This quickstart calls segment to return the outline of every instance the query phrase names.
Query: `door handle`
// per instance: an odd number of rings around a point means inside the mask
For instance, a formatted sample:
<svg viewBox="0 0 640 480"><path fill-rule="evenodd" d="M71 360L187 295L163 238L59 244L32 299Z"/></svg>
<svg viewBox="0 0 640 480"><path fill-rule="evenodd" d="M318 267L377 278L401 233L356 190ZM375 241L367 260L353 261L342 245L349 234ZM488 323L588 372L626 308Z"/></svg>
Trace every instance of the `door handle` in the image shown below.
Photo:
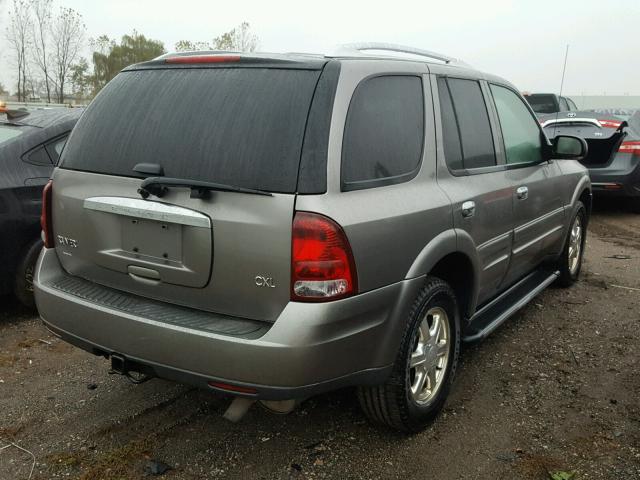
<svg viewBox="0 0 640 480"><path fill-rule="evenodd" d="M521 186L516 189L516 194L518 199L520 200L524 200L528 198L528 187L524 186Z"/></svg>
<svg viewBox="0 0 640 480"><path fill-rule="evenodd" d="M461 211L462 215L462 216L466 218L473 217L475 213L475 206L476 208L475 202L471 201L466 201L462 203Z"/></svg>

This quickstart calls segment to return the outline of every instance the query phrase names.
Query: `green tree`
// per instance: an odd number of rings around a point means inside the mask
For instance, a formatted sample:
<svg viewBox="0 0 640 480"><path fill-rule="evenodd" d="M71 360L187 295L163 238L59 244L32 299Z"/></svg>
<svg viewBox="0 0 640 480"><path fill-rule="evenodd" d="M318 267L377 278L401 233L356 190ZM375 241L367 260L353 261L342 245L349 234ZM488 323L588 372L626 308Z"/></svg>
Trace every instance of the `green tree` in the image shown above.
<svg viewBox="0 0 640 480"><path fill-rule="evenodd" d="M94 72L91 79L94 95L123 69L130 65L150 60L165 53L164 44L160 41L148 39L143 35L134 30L131 35L124 35L119 44L105 35L90 41L90 45L93 50L92 59Z"/></svg>
<svg viewBox="0 0 640 480"><path fill-rule="evenodd" d="M87 97L90 81L90 77L88 74L89 66L87 62L84 58L81 58L79 62L71 66L70 71L70 77L73 93L79 100Z"/></svg>

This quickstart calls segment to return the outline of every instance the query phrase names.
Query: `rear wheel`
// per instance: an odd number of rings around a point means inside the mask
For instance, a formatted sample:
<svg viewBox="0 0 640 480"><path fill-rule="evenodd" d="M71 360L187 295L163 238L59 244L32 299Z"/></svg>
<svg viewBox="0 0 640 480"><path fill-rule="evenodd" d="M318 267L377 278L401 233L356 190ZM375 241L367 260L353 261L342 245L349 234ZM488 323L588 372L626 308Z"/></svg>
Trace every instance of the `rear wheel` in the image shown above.
<svg viewBox="0 0 640 480"><path fill-rule="evenodd" d="M407 322L406 329L393 368L392 374L384 384L371 387L360 387L358 394L363 411L372 421L406 432L417 432L424 428L442 409L450 389L458 361L460 346L460 324L456 298L452 289L446 282L434 277L428 277L425 286L415 301Z"/></svg>
<svg viewBox="0 0 640 480"><path fill-rule="evenodd" d="M15 286L14 292L19 301L25 306L32 309L35 309L35 301L33 293L33 277L37 260L43 245L42 240L37 240L24 251L24 255L16 271Z"/></svg>
<svg viewBox="0 0 640 480"><path fill-rule="evenodd" d="M578 278L581 270L586 236L587 215L583 202L578 202L578 208L572 220L563 251L558 262L558 270L561 272L557 282L561 287L568 287L574 283Z"/></svg>

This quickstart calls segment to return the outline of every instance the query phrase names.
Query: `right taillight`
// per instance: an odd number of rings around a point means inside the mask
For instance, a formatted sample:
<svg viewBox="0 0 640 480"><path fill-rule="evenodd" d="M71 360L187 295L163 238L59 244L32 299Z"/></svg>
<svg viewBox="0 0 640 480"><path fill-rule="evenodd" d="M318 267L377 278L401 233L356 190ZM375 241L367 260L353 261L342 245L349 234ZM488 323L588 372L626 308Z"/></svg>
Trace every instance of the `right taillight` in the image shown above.
<svg viewBox="0 0 640 480"><path fill-rule="evenodd" d="M621 144L618 151L621 153L629 153L636 156L640 156L640 141L626 141Z"/></svg>
<svg viewBox="0 0 640 480"><path fill-rule="evenodd" d="M617 129L622 125L622 121L610 120L603 120L599 119L598 121L603 128L608 128Z"/></svg>
<svg viewBox="0 0 640 480"><path fill-rule="evenodd" d="M349 296L357 293L357 278L353 256L348 240L344 231L337 223L329 218L319 214L307 212L296 212L293 222L292 235L292 266L291 297L292 301L313 301L317 302L333 300Z"/></svg>
<svg viewBox="0 0 640 480"><path fill-rule="evenodd" d="M52 224L52 193L53 183L50 179L45 186L42 193L42 207L40 220L42 232L42 237L45 248L54 248L54 238Z"/></svg>

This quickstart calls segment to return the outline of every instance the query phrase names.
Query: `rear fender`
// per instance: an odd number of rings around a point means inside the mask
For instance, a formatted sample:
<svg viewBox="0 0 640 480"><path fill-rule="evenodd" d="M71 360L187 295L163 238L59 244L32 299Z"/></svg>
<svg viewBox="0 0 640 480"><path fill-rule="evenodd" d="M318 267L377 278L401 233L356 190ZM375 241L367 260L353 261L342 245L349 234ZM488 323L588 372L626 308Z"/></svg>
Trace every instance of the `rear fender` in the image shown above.
<svg viewBox="0 0 640 480"><path fill-rule="evenodd" d="M464 316L469 317L474 313L477 303L479 283L479 261L475 244L469 234L463 230L455 229L450 229L441 233L434 238L423 248L414 261L406 275L407 279L413 278L426 275L431 272L438 262L448 255L455 253L461 253L465 255L471 263L473 271L473 286L469 301Z"/></svg>

